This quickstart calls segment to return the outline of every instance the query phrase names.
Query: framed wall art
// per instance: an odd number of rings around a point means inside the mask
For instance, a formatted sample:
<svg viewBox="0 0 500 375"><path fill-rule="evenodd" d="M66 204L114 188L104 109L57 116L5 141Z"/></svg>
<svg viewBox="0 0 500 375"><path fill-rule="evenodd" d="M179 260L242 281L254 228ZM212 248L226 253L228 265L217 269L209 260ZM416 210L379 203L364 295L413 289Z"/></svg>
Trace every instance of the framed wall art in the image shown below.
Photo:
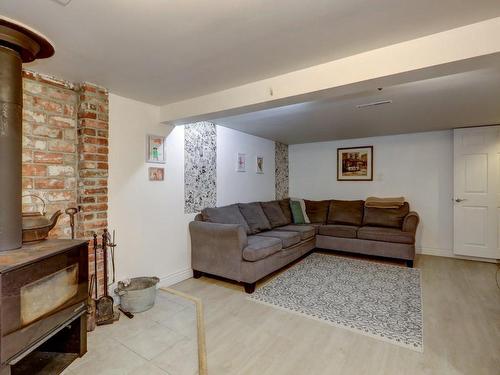
<svg viewBox="0 0 500 375"><path fill-rule="evenodd" d="M246 172L246 154L242 153L238 153L237 156L237 162L236 171L239 172Z"/></svg>
<svg viewBox="0 0 500 375"><path fill-rule="evenodd" d="M164 179L164 168L152 167L151 166L148 170L149 180L152 181L163 181Z"/></svg>
<svg viewBox="0 0 500 375"><path fill-rule="evenodd" d="M156 135L147 135L147 149L146 162L151 163L160 163L164 164L166 162L165 151L165 137Z"/></svg>
<svg viewBox="0 0 500 375"><path fill-rule="evenodd" d="M263 156L257 155L256 158L256 173L259 174L263 174L264 172L264 160Z"/></svg>
<svg viewBox="0 0 500 375"><path fill-rule="evenodd" d="M373 146L364 146L362 147L340 148L337 149L337 181L373 181Z"/></svg>

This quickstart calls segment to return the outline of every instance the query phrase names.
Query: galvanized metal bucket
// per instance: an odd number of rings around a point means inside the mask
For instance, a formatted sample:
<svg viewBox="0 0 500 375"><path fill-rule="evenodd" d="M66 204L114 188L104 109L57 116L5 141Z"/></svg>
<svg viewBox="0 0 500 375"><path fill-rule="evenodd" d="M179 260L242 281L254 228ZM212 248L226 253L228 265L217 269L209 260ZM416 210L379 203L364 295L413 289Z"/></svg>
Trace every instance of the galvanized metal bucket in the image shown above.
<svg viewBox="0 0 500 375"><path fill-rule="evenodd" d="M156 286L159 281L159 277L140 277L118 282L118 286L115 290L115 292L120 298L121 307L126 311L133 313L140 313L148 310L154 306L157 290Z"/></svg>

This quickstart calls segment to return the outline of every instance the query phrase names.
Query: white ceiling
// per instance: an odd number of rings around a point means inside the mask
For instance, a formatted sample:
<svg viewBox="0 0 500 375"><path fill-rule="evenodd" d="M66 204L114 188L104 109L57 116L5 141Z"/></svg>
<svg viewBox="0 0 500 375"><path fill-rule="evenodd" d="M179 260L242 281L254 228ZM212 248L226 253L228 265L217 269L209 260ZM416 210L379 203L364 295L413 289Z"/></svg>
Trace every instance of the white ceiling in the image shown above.
<svg viewBox="0 0 500 375"><path fill-rule="evenodd" d="M495 59L490 66L470 71L383 88L380 92L376 88L371 91L354 94L347 97L338 97L280 107L214 120L215 123L251 134L289 144L303 143L342 139L438 130L469 126L500 124L500 59ZM382 100L393 100L392 104L358 109L357 105Z"/></svg>
<svg viewBox="0 0 500 375"><path fill-rule="evenodd" d="M89 81L107 87L114 93L154 104L162 105L255 81L387 45L495 17L500 16L500 1L496 0L405 0L271 0L105 0L74 0L64 7L51 0L1 0L0 14L20 21L41 31L55 43L56 55L49 60L32 63L31 69L76 81Z"/></svg>

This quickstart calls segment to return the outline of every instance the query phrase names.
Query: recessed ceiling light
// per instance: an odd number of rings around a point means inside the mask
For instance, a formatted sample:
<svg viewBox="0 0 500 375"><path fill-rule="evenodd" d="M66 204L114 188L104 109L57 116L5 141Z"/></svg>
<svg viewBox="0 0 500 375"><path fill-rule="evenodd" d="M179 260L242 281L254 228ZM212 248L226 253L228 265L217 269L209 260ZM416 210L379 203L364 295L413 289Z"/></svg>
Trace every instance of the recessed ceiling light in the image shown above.
<svg viewBox="0 0 500 375"><path fill-rule="evenodd" d="M384 100L380 101L374 102L362 104L355 106L359 109L361 109L363 108L377 106L387 104L392 104L392 100Z"/></svg>

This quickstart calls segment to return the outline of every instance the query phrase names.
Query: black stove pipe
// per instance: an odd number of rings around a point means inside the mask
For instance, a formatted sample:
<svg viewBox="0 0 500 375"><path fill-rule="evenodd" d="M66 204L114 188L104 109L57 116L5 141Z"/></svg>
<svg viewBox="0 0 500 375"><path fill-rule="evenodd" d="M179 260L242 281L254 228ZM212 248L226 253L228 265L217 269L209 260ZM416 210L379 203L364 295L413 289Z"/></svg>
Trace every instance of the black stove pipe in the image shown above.
<svg viewBox="0 0 500 375"><path fill-rule="evenodd" d="M41 35L25 26L8 19L0 18L0 251L16 249L22 246L22 203L21 199L22 189L22 63L51 56L55 53L52 45Z"/></svg>

